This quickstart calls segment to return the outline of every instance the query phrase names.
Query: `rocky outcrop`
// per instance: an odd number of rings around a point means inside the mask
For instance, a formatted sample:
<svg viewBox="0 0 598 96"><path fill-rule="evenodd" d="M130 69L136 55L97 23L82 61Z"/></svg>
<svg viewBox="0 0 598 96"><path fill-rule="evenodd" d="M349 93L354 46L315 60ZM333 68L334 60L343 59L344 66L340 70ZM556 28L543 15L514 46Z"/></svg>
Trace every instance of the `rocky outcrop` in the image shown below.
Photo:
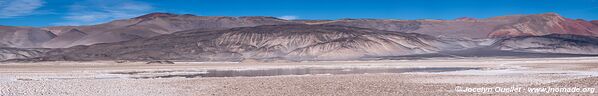
<svg viewBox="0 0 598 96"><path fill-rule="evenodd" d="M492 45L492 47L501 50L515 51L522 52L548 53L558 53L581 54L598 54L598 38L595 37L576 35L550 34L552 35L536 36L522 36L502 39Z"/></svg>
<svg viewBox="0 0 598 96"><path fill-rule="evenodd" d="M0 48L0 61L12 59L25 59L37 57L43 56L46 54L44 53L48 51L51 49L34 49L16 48Z"/></svg>
<svg viewBox="0 0 598 96"><path fill-rule="evenodd" d="M403 55L429 53L445 50L453 50L466 48L474 43L466 41L440 39L430 36L412 33L405 33L361 28L330 25L275 25L252 27L235 28L226 30L210 31L186 32L160 36L144 39L139 39L123 42L104 44L99 44L88 46L80 46L49 52L50 56L43 57L35 60L148 60L188 60L211 61L240 61L246 59L270 59L301 60L351 60L366 57Z"/></svg>
<svg viewBox="0 0 598 96"><path fill-rule="evenodd" d="M145 63L147 64L176 64L174 62L166 60L162 61L151 61Z"/></svg>

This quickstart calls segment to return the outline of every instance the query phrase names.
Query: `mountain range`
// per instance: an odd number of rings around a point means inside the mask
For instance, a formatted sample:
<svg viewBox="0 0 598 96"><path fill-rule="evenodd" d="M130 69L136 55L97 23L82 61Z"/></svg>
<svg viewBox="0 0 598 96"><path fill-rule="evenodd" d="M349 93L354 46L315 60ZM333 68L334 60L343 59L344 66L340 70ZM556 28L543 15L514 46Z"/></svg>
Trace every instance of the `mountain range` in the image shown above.
<svg viewBox="0 0 598 96"><path fill-rule="evenodd" d="M534 53L549 53L580 54L587 55L598 54L598 40L594 37L598 35L598 21L577 20L566 18L554 13L527 15L504 16L482 19L469 18L465 17L452 20L401 20L379 19L350 19L328 20L286 20L273 17L258 16L236 17L214 16L197 16L188 14L153 13L129 19L117 20L97 25L77 26L56 26L39 28L31 27L0 26L0 60L17 59L22 59L46 61L69 60L153 60L161 59L172 60L225 61L238 61L255 59L262 60L268 60L279 59L301 61L306 60L351 60L375 57L400 56L462 51L470 49L483 48L499 51Z"/></svg>

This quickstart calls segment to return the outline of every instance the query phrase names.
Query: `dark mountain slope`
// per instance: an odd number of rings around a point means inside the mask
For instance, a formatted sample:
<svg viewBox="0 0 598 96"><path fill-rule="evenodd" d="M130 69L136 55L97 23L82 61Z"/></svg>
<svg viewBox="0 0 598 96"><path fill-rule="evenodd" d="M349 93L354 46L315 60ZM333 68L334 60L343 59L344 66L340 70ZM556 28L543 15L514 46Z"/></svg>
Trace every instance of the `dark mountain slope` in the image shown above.
<svg viewBox="0 0 598 96"><path fill-rule="evenodd" d="M598 54L598 38L589 36L574 35L552 34L553 35L535 36L522 36L504 39L500 40L491 46L497 49L524 52L548 53L559 53L582 54Z"/></svg>

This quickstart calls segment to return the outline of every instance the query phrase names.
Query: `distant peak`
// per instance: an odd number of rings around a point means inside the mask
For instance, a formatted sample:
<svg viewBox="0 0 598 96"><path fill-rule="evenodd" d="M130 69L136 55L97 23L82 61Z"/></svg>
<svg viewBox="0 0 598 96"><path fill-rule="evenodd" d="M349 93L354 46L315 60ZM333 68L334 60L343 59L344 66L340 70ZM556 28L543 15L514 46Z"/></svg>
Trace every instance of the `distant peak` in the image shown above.
<svg viewBox="0 0 598 96"><path fill-rule="evenodd" d="M75 28L72 29L68 31L71 32L83 32Z"/></svg>
<svg viewBox="0 0 598 96"><path fill-rule="evenodd" d="M340 20L349 20L347 21L352 20L380 20L378 19L364 18L343 18L341 19L337 19Z"/></svg>
<svg viewBox="0 0 598 96"><path fill-rule="evenodd" d="M587 20L583 19L574 19L577 21L582 21L587 22Z"/></svg>
<svg viewBox="0 0 598 96"><path fill-rule="evenodd" d="M168 17L179 16L176 14L168 13L156 12L154 13L152 13L140 16L138 17L133 18L136 19L142 19L153 18L164 17Z"/></svg>
<svg viewBox="0 0 598 96"><path fill-rule="evenodd" d="M545 13L543 14L548 15L561 16L557 13L553 12L547 12L549 13Z"/></svg>
<svg viewBox="0 0 598 96"><path fill-rule="evenodd" d="M467 17L462 17L455 19L458 21L466 21L477 20L475 18Z"/></svg>
<svg viewBox="0 0 598 96"><path fill-rule="evenodd" d="M279 19L279 18L268 16L242 16L237 18L244 18L259 19Z"/></svg>
<svg viewBox="0 0 598 96"><path fill-rule="evenodd" d="M553 12L547 12L549 13L539 14L535 15L538 16L543 16L556 17L563 17L557 13Z"/></svg>

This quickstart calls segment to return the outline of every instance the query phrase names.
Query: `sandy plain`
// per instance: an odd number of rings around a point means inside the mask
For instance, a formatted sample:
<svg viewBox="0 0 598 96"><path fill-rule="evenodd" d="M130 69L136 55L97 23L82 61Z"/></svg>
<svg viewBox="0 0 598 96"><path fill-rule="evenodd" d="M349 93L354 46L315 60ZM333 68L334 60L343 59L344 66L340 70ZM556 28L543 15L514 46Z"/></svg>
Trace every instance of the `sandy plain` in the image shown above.
<svg viewBox="0 0 598 96"><path fill-rule="evenodd" d="M571 57L567 58L476 58L454 59L406 60L350 61L327 61L263 63L233 62L187 62L179 61L174 64L147 64L140 62L114 63L114 61L68 62L7 63L0 64L0 96L227 96L234 95L257 96L275 96L288 95L311 96L315 95L336 96L348 96L433 95L598 95L598 92L594 92L598 85L598 57Z"/></svg>

